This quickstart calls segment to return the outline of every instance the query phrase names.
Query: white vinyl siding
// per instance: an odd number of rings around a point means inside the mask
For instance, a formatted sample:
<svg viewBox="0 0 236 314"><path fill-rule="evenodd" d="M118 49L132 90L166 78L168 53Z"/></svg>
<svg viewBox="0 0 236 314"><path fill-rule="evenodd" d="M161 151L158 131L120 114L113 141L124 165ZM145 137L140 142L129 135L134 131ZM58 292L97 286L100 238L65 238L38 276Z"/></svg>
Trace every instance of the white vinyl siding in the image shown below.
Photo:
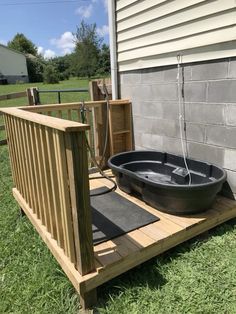
<svg viewBox="0 0 236 314"><path fill-rule="evenodd" d="M236 55L236 17L235 0L176 0L172 1L166 0L159 0L131 1L117 0L116 5L117 41L118 63L119 71L124 71L170 64L175 64L177 60L176 56L179 52L183 55L182 62L192 62L234 56Z"/></svg>
<svg viewBox="0 0 236 314"><path fill-rule="evenodd" d="M23 54L16 52L1 45L0 46L0 71L3 75L8 76L26 76L28 75L26 63L26 58Z"/></svg>

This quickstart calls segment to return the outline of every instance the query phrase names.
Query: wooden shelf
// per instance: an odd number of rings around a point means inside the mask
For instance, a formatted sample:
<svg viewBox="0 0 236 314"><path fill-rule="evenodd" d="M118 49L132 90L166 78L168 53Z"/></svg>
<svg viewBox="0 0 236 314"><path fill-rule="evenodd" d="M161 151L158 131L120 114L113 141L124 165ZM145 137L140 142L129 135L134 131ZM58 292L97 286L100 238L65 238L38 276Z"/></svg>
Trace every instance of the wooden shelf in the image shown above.
<svg viewBox="0 0 236 314"><path fill-rule="evenodd" d="M130 130L118 130L120 131L115 131L114 130L113 135L117 135L122 134L129 133L132 131Z"/></svg>
<svg viewBox="0 0 236 314"><path fill-rule="evenodd" d="M114 103L110 102L109 107L109 124L110 146L110 154L113 155L121 152L128 151L133 149L132 130L131 104L129 100L119 103Z"/></svg>

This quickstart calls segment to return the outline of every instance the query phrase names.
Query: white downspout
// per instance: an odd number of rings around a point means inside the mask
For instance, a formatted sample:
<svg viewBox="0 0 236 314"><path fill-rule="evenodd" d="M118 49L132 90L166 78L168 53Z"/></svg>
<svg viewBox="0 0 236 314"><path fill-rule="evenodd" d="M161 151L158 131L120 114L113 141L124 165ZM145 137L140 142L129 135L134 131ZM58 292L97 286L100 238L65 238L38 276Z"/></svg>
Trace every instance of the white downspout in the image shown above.
<svg viewBox="0 0 236 314"><path fill-rule="evenodd" d="M117 47L116 40L116 13L115 9L116 1L114 0L108 0L108 11L109 31L110 51L111 74L112 86L112 99L118 99L118 86L117 67L117 52L116 45Z"/></svg>

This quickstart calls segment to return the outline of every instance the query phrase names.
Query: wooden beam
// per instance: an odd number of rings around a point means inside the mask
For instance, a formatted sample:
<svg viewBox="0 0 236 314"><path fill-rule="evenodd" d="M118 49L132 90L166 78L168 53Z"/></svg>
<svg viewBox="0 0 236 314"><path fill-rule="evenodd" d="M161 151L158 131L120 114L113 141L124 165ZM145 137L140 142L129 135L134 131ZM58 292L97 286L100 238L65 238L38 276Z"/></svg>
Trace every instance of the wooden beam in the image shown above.
<svg viewBox="0 0 236 314"><path fill-rule="evenodd" d="M65 120L49 116L44 115L40 115L36 113L32 112L28 112L24 110L22 110L18 108L0 108L1 112L26 120L31 122L49 127L66 132L78 131L82 131L87 130L91 127L89 125L80 123L73 121ZM33 107L28 107L31 108L35 108Z"/></svg>
<svg viewBox="0 0 236 314"><path fill-rule="evenodd" d="M44 105L36 106L27 106L17 107L20 109L33 112L43 112L52 110L56 111L58 110L75 109L79 109L79 108L82 104L82 102L71 102L73 103L53 104ZM90 101L84 102L85 106L88 107L100 107L100 105L105 105L107 101L103 100L98 100L100 101ZM108 102L114 105L120 105L124 104L131 103L130 100L126 99L121 99L123 100L111 100Z"/></svg>
<svg viewBox="0 0 236 314"><path fill-rule="evenodd" d="M66 153L67 157L67 163L69 179L70 195L72 210L74 233L76 256L76 266L81 275L87 274L95 269L95 265L93 248L92 229L92 221L89 194L88 169L87 151L85 134L83 131L78 133L66 133L65 136Z"/></svg>
<svg viewBox="0 0 236 314"><path fill-rule="evenodd" d="M13 195L20 206L22 208L33 225L56 259L72 283L78 293L85 293L84 287L84 283L88 278L95 277L99 274L95 271L83 277L78 272L73 264L70 260L65 254L62 248L59 247L56 240L52 238L51 234L46 230L46 228L32 211L19 192L16 188L13 188Z"/></svg>
<svg viewBox="0 0 236 314"><path fill-rule="evenodd" d="M18 98L26 97L27 96L25 91L23 92L12 93L4 95L0 95L0 101L5 100L13 99Z"/></svg>

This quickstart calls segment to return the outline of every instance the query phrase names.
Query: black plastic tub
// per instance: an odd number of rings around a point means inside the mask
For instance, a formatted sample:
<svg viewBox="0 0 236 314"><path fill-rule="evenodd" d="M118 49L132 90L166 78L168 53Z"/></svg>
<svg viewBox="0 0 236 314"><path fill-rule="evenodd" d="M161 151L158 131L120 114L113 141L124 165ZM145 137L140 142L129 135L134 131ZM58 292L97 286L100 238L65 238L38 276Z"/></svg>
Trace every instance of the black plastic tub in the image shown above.
<svg viewBox="0 0 236 314"><path fill-rule="evenodd" d="M167 153L156 151L131 151L118 154L113 156L109 159L108 164L116 178L119 188L127 193L136 195L140 197L147 203L157 209L173 214L190 214L202 212L208 209L212 204L217 194L222 188L223 183L226 181L226 172L222 169L214 165L204 162L192 159L187 159L187 163L190 173L186 170L183 157Z"/></svg>

